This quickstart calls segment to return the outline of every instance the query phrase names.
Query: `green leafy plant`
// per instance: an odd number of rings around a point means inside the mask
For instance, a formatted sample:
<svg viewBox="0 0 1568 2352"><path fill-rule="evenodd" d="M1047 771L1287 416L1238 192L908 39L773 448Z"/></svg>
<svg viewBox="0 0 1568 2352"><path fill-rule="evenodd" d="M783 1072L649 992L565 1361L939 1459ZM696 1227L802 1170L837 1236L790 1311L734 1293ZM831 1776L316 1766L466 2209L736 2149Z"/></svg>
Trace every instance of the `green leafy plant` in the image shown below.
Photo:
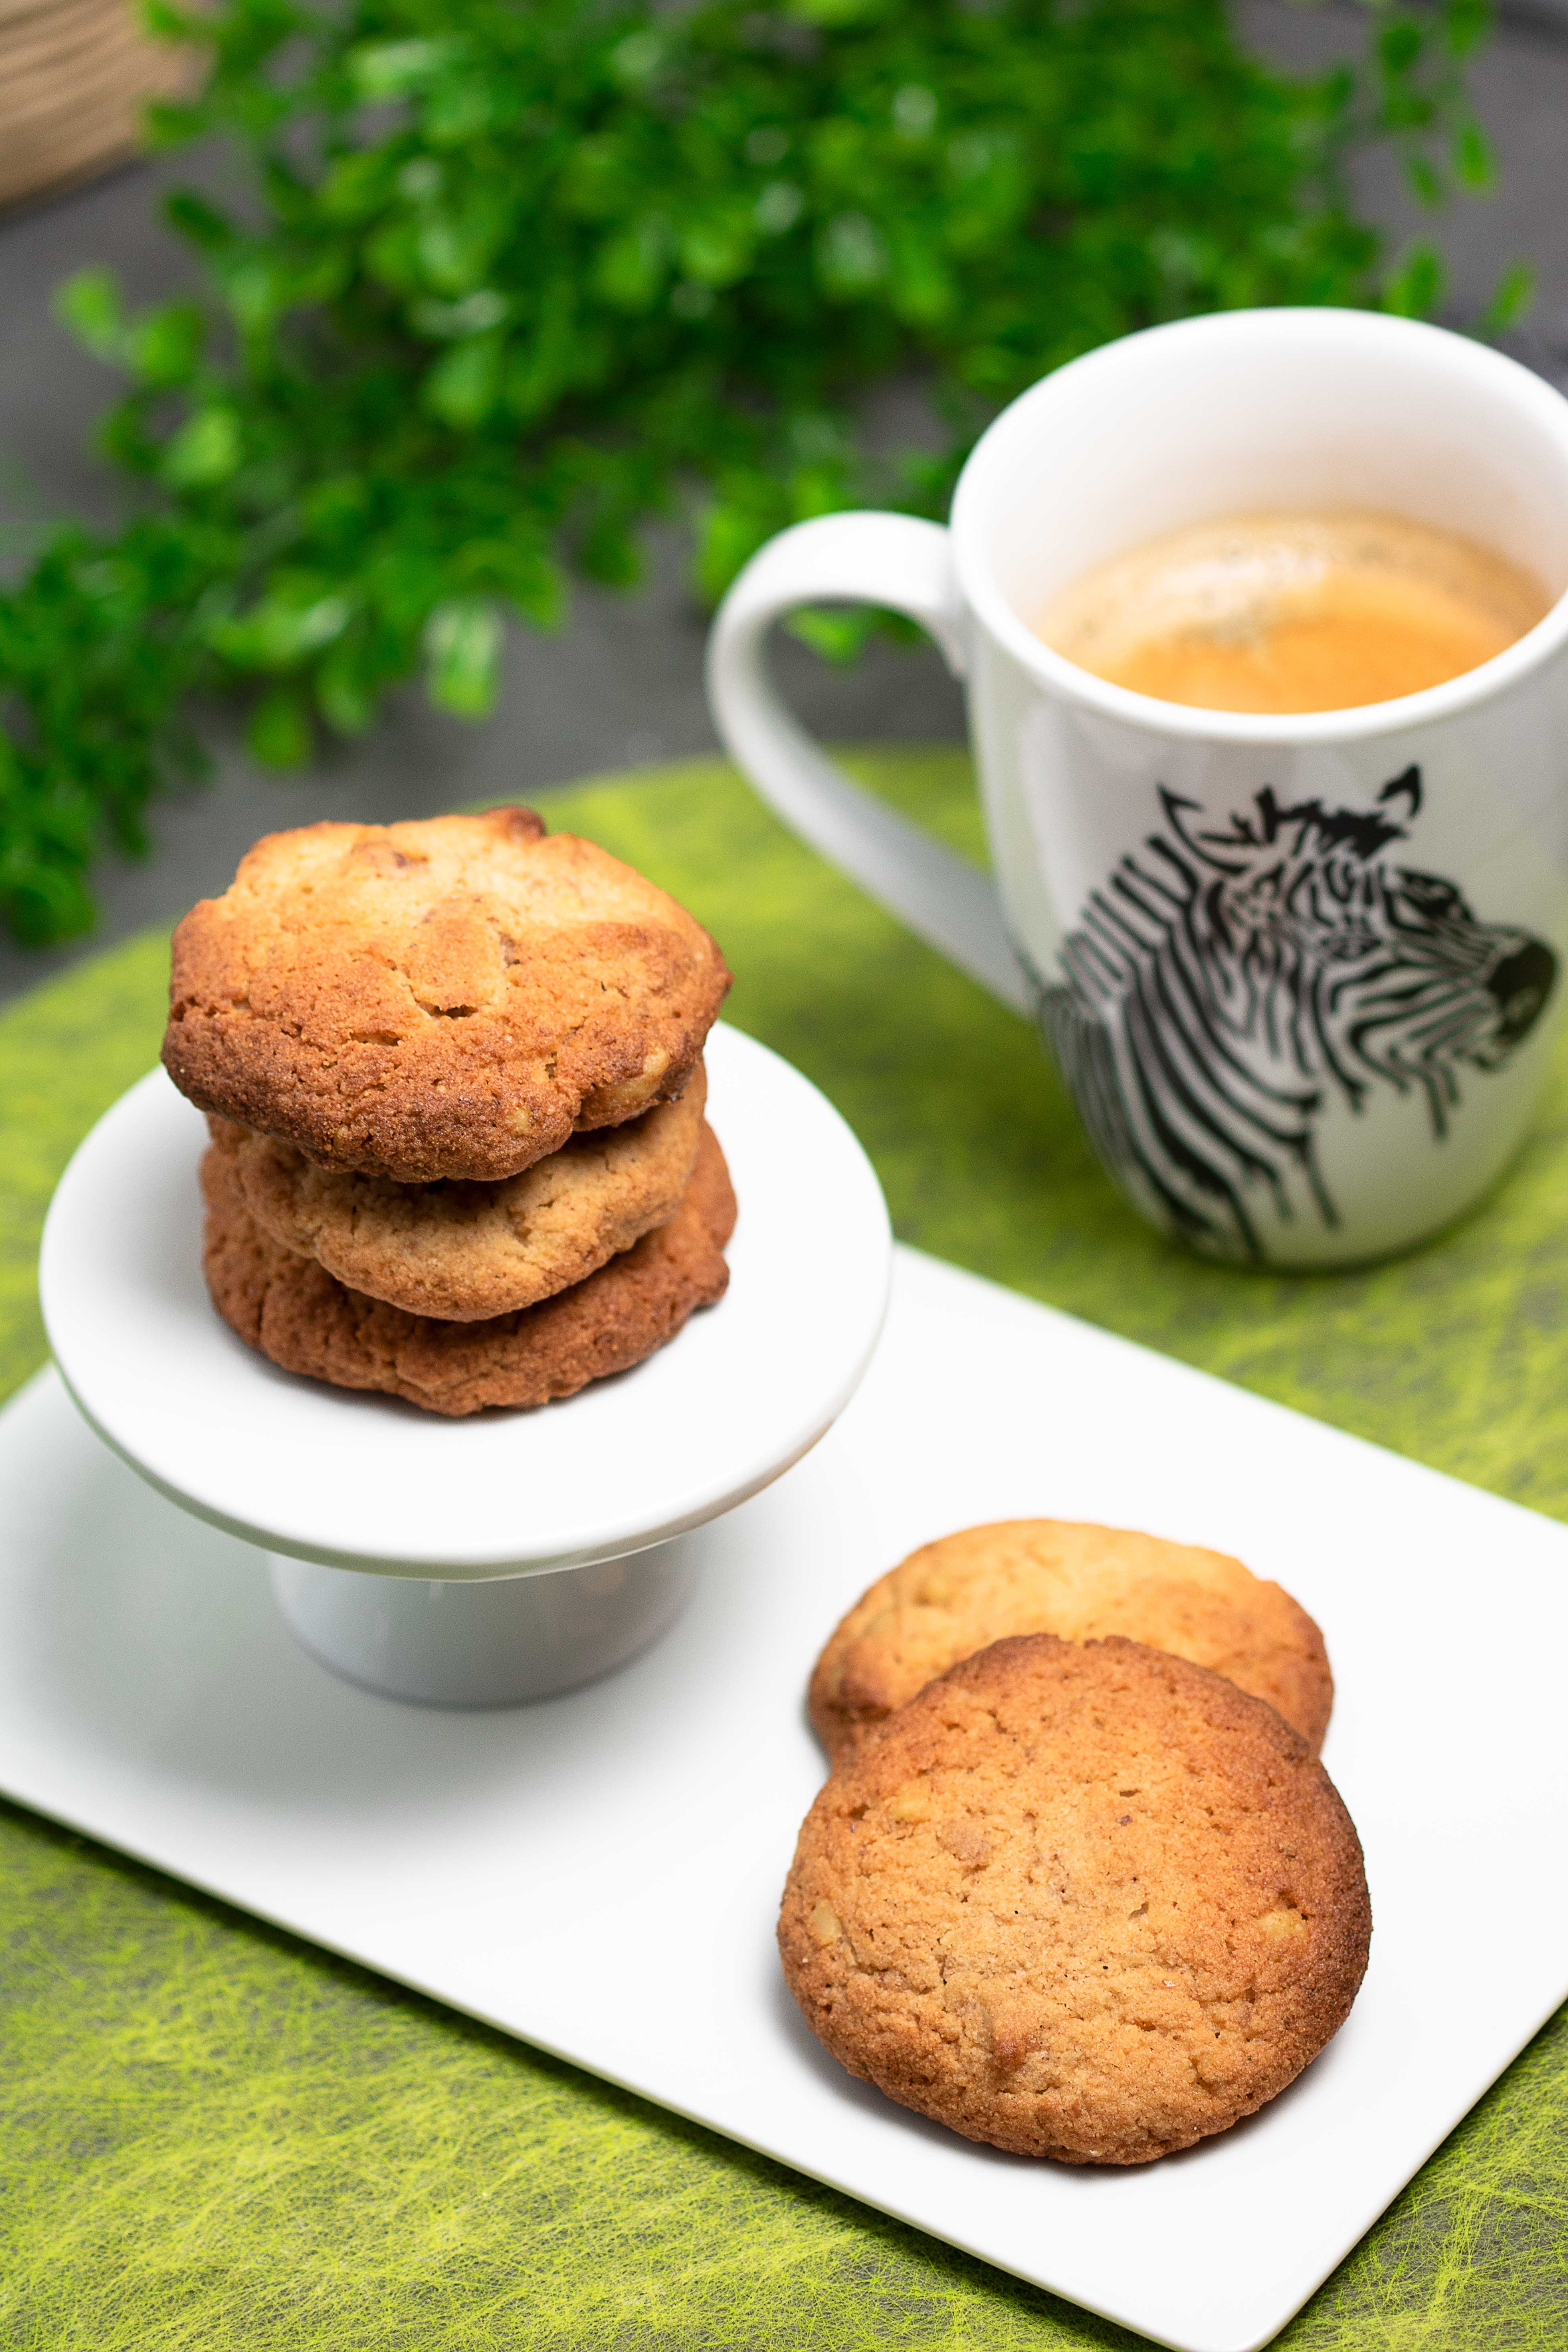
<svg viewBox="0 0 1568 2352"><path fill-rule="evenodd" d="M570 575L632 583L641 523L681 505L694 512L698 584L712 599L764 538L788 521L868 499L937 514L978 429L1043 371L1142 323L1250 303L1362 302L1422 311L1440 296L1436 260L1422 247L1391 271L1343 194L1346 159L1370 141L1396 141L1424 199L1484 183L1491 166L1463 96L1463 65L1487 22L1479 0L1372 7L1361 64L1310 81L1273 74L1240 51L1219 0L716 0L679 12L605 0L230 0L190 15L153 0L153 27L211 50L204 95L155 113L164 141L226 131L249 156L255 200L231 214L184 192L167 209L201 265L197 295L131 317L106 273L80 275L61 298L74 331L130 379L102 446L140 488L136 517L119 533L60 532L0 601L0 908L19 938L51 940L90 924L89 865L104 844L139 849L150 798L195 753L190 698L227 688L247 697L252 752L282 768L307 761L320 727L350 736L372 724L387 688L421 669L437 705L473 719L493 703L508 613L545 627L562 615ZM940 447L874 459L858 415L869 388L913 373L942 425ZM799 625L826 652L852 652L868 619L820 613Z"/></svg>

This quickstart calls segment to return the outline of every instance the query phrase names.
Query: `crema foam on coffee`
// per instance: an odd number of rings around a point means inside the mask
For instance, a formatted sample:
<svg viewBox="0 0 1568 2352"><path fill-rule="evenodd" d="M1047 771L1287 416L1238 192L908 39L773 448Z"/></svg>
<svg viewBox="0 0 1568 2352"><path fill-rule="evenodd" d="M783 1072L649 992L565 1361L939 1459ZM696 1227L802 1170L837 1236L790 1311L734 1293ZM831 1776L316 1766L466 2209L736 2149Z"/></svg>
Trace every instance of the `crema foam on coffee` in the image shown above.
<svg viewBox="0 0 1568 2352"><path fill-rule="evenodd" d="M1035 631L1055 651L1110 682L1166 701L1217 710L1285 714L1360 707L1415 693L1470 670L1503 651L1543 617L1552 601L1536 578L1468 539L1386 513L1326 510L1245 514L1205 521L1146 542L1089 570L1035 617Z"/></svg>

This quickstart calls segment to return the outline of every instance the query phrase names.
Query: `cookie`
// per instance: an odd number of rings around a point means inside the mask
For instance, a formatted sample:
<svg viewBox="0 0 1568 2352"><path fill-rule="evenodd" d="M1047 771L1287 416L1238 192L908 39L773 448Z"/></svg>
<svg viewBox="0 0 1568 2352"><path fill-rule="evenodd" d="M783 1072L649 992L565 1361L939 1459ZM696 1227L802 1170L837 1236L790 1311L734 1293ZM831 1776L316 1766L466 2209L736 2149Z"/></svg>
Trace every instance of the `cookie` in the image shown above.
<svg viewBox="0 0 1568 2352"><path fill-rule="evenodd" d="M1305 1743L1273 1709L1204 1667L1118 1637L1080 1646L1041 1633L998 1642L931 1683L832 1775L804 1823L783 1902L778 1936L786 1979L812 2030L851 2073L973 2140L1072 2163L1142 2164L1222 2131L1279 2093L1326 2044L1347 2016L1365 1969L1372 1922L1359 1841L1340 1798Z"/></svg>
<svg viewBox="0 0 1568 2352"><path fill-rule="evenodd" d="M721 1250L734 1225L735 1204L722 1153L710 1129L702 1128L694 1171L675 1215L583 1282L533 1307L483 1321L457 1322L416 1316L361 1295L335 1280L319 1264L279 1246L252 1220L238 1194L228 1156L214 1148L203 1162L203 1186L207 1206L205 1270L217 1310L240 1338L282 1368L345 1388L385 1391L434 1412L458 1416L490 1406L531 1407L574 1394L590 1381L629 1369L671 1339L696 1308L717 1301L729 1278Z"/></svg>
<svg viewBox="0 0 1568 2352"><path fill-rule="evenodd" d="M526 1307L581 1282L675 1213L692 1171L703 1123L705 1075L700 1062L682 1096L620 1126L575 1136L560 1150L515 1177L492 1184L403 1185L385 1178L323 1171L291 1144L214 1118L214 1147L228 1160L237 1194L261 1230L285 1249L313 1259L347 1287L417 1315L475 1321Z"/></svg>
<svg viewBox="0 0 1568 2352"><path fill-rule="evenodd" d="M839 1759L938 1674L1003 1636L1047 1632L1078 1642L1117 1633L1214 1670L1275 1707L1318 1752L1330 1718L1333 1685L1321 1632L1289 1594L1224 1555L1130 1531L1037 1518L969 1528L922 1547L872 1585L840 1622L818 1659L808 1691L811 1717L832 1758Z"/></svg>
<svg viewBox="0 0 1568 2352"><path fill-rule="evenodd" d="M326 823L265 837L246 856L227 893L194 908L175 931L164 1063L178 1087L202 1109L293 1143L323 1166L415 1182L505 1180L561 1149L574 1131L617 1124L682 1091L730 982L715 942L671 898L594 844L567 834L548 836L531 811L506 808L386 826Z"/></svg>

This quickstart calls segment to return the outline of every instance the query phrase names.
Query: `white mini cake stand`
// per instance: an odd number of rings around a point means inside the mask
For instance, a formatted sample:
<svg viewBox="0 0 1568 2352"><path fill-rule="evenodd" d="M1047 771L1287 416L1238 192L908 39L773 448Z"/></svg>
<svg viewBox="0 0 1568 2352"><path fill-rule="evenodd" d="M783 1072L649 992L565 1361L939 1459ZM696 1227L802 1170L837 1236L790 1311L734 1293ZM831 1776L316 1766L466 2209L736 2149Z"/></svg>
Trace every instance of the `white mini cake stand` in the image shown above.
<svg viewBox="0 0 1568 2352"><path fill-rule="evenodd" d="M64 1172L47 1219L40 1260L42 1311L60 1372L87 1421L143 1478L181 1507L268 1552L274 1596L297 1639L336 1673L389 1696L434 1704L484 1706L542 1697L605 1675L646 1648L675 1618L692 1575L682 1538L779 1477L824 1434L860 1382L882 1326L892 1265L888 1214L875 1174L850 1129L820 1093L785 1062L740 1032L720 1025L708 1041L709 1115L726 1152L740 1204L727 1296L644 1364L548 1407L449 1420L384 1396L344 1391L282 1371L242 1343L216 1315L202 1276L198 1172L206 1124L159 1070L140 1081L96 1125Z"/></svg>

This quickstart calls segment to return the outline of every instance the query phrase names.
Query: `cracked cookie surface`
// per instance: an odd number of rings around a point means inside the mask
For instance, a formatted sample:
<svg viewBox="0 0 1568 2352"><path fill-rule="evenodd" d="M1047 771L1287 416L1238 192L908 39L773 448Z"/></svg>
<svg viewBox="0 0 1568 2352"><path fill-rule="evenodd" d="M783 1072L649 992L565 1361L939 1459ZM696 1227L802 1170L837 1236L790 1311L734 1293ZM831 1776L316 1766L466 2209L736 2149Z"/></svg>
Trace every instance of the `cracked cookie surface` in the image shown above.
<svg viewBox="0 0 1568 2352"><path fill-rule="evenodd" d="M1300 1737L1268 1706L1188 1661L1116 1638L1083 1645L1037 1634L998 1642L927 1686L832 1775L805 1822L784 1895L778 1937L786 1979L811 2029L850 2072L963 2136L1015 2152L1078 2163L1141 2164L1222 2131L1282 2091L1326 2044L1347 2016L1365 1969L1372 1920L1358 1838L1337 1792Z"/></svg>
<svg viewBox="0 0 1568 2352"><path fill-rule="evenodd" d="M412 1314L348 1289L314 1261L280 1247L251 1218L237 1191L230 1159L216 1147L203 1160L202 1181L207 1209L204 1267L215 1306L237 1336L283 1369L345 1388L386 1392L429 1410L456 1417L489 1407L528 1408L572 1395L591 1381L630 1369L672 1339L695 1309L717 1302L728 1284L723 1248L734 1225L735 1203L722 1151L704 1125L692 1173L674 1215L584 1281L532 1307L481 1321L447 1321Z"/></svg>
<svg viewBox="0 0 1568 2352"><path fill-rule="evenodd" d="M1279 1584L1258 1579L1234 1558L1136 1532L1037 1518L970 1528L922 1547L869 1587L831 1635L817 1662L808 1692L811 1717L831 1757L838 1759L927 1683L961 1659L1005 1636L1048 1632L1077 1643L1115 1634L1173 1653L1218 1673L1272 1706L1319 1751L1331 1715L1333 1682L1320 1629Z"/></svg>
<svg viewBox="0 0 1568 2352"><path fill-rule="evenodd" d="M175 930L164 1063L177 1087L202 1109L292 1142L322 1165L416 1182L505 1180L562 1148L574 1130L613 1126L680 1093L730 983L718 947L668 895L592 843L570 835L548 835L531 811L506 808L385 826L325 823L265 837L245 856L226 894L196 905Z"/></svg>
<svg viewBox="0 0 1568 2352"><path fill-rule="evenodd" d="M692 1172L703 1124L706 1076L700 1062L682 1096L622 1125L574 1136L558 1151L515 1177L487 1184L458 1181L415 1187L380 1177L323 1171L295 1146L214 1118L211 1121L215 1150L227 1162L234 1190L255 1222L279 1245L318 1263L347 1287L414 1314L473 1322L531 1306L585 1279L676 1212Z"/></svg>

